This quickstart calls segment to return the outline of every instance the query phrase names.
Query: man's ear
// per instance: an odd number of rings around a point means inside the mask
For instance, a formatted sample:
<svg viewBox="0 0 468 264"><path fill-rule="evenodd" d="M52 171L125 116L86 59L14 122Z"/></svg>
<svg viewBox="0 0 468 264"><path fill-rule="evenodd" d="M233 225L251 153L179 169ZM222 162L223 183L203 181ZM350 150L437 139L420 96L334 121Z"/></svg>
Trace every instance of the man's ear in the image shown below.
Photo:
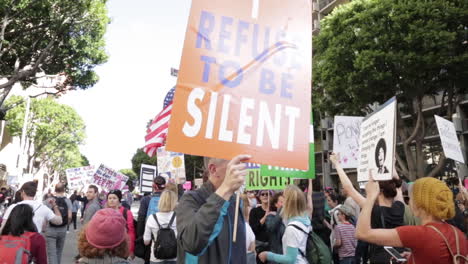
<svg viewBox="0 0 468 264"><path fill-rule="evenodd" d="M217 169L216 165L212 163L211 162L208 166L209 175L212 175L216 173Z"/></svg>

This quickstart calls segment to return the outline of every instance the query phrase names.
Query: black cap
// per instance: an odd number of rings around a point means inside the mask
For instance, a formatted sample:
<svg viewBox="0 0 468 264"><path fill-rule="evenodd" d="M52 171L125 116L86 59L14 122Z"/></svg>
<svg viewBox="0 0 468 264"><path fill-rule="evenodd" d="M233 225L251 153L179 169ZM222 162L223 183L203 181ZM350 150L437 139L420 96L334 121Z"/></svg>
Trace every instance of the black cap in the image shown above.
<svg viewBox="0 0 468 264"><path fill-rule="evenodd" d="M111 193L112 194L113 194L117 196L120 202L122 199L122 193L121 191L117 189L118 190L111 190L107 195L107 199Z"/></svg>
<svg viewBox="0 0 468 264"><path fill-rule="evenodd" d="M166 182L165 178L161 176L156 176L158 177L155 177L154 181L153 181L155 185L157 185L159 189L164 189L166 184Z"/></svg>

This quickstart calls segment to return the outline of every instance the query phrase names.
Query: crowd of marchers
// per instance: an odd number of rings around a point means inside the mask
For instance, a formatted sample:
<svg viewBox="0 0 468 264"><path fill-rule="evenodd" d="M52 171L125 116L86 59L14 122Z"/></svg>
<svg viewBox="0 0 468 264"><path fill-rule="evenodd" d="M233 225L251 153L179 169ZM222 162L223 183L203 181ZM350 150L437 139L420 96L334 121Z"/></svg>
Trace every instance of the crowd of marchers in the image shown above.
<svg viewBox="0 0 468 264"><path fill-rule="evenodd" d="M435 178L425 177L411 183L404 182L394 170L392 180L374 182L372 170L364 190L357 189L341 167L338 155L333 154L330 158L338 173L341 189L324 187L317 181L308 180L296 182L279 191L266 190L239 192L245 181L247 170L245 163L251 156L241 154L229 161L215 158L204 158L206 180L201 187L184 192L176 185L159 176L153 180L153 192L141 198L137 214L132 212L133 195L117 190L104 191L93 185L89 185L85 194L76 190L69 196L63 183L55 184L54 191L37 198L37 182L25 182L14 196L2 187L0 201L4 207L0 230L0 263L15 263L58 264L62 263L99 264L115 264L132 263L137 258L143 259L145 264L200 263L237 263L354 264L381 264L396 263L453 264L468 263L467 220L468 192L460 182L448 184ZM62 260L67 234L71 227L78 233L78 254L74 260Z"/></svg>

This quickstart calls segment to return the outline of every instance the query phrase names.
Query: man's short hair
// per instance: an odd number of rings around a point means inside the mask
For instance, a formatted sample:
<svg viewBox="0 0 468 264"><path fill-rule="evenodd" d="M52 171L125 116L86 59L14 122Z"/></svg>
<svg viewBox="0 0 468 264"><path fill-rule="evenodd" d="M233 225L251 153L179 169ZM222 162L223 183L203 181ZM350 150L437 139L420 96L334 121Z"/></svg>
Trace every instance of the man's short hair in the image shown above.
<svg viewBox="0 0 468 264"><path fill-rule="evenodd" d="M97 186L93 185L89 185L88 189L93 189L95 193L98 193L99 191Z"/></svg>
<svg viewBox="0 0 468 264"><path fill-rule="evenodd" d="M209 170L208 169L209 164L220 164L218 163L222 162L227 160L216 158L208 157L204 157L204 164L205 170Z"/></svg>
<svg viewBox="0 0 468 264"><path fill-rule="evenodd" d="M29 181L29 182L24 183L21 189L28 197L34 197L36 196L37 188L37 183L33 181Z"/></svg>
<svg viewBox="0 0 468 264"><path fill-rule="evenodd" d="M55 187L55 192L58 193L63 193L65 192L65 188L64 184L60 183L58 183Z"/></svg>

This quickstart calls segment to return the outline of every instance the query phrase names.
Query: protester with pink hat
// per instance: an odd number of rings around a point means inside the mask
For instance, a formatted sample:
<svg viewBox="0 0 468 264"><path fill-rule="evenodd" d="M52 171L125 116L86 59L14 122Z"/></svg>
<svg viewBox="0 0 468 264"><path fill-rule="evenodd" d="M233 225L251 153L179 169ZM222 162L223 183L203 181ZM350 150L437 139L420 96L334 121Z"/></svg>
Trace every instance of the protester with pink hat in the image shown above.
<svg viewBox="0 0 468 264"><path fill-rule="evenodd" d="M77 262L81 264L118 264L131 263L126 260L128 258L129 254L128 238L126 228L126 222L122 214L115 210L109 208L98 211L93 217L80 234L78 244L79 253L83 257Z"/></svg>

